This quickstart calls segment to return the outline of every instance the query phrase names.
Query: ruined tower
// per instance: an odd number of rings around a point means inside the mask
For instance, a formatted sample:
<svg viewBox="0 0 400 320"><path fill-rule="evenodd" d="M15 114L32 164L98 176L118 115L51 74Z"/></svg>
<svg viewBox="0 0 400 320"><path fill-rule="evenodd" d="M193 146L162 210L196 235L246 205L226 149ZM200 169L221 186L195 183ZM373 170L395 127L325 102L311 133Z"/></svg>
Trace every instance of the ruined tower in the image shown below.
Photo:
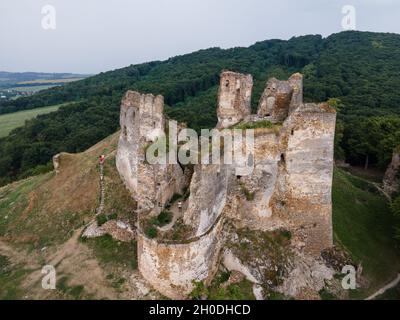
<svg viewBox="0 0 400 320"><path fill-rule="evenodd" d="M266 86L259 103L257 115L273 122L281 122L287 118L289 111L293 111L294 108L302 103L302 75L297 73L291 76L288 81L281 81L274 78L269 79Z"/></svg>
<svg viewBox="0 0 400 320"><path fill-rule="evenodd" d="M148 164L146 160L146 148L164 134L165 129L164 106L164 101L162 96L155 96L151 94L142 94L132 91L128 91L123 98L121 107L120 120L121 131L116 159L117 168L126 186L131 192L138 204L138 209L142 211L155 209L155 212L159 212L172 196L181 190L183 181L183 172L181 168L178 164L158 164Z"/></svg>
<svg viewBox="0 0 400 320"><path fill-rule="evenodd" d="M229 71L225 71L221 73L218 100L218 106L217 111L218 121L217 128L227 128L239 122L247 116L251 114L251 97L253 82L252 75L245 75Z"/></svg>

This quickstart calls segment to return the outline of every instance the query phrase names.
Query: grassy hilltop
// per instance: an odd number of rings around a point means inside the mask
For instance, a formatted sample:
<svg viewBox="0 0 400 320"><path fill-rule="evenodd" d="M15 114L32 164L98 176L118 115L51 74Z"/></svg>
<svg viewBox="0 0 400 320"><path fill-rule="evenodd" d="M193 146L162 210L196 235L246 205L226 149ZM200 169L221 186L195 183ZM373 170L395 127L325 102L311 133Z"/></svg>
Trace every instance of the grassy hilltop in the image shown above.
<svg viewBox="0 0 400 320"><path fill-rule="evenodd" d="M136 243L121 243L107 236L82 242L79 237L85 224L93 218L98 204L99 186L98 168L97 163L99 154L105 154L107 158L105 166L106 198L104 211L119 219L129 219L134 223L136 218L133 209L135 205L122 183L115 166L115 153L117 145L118 133L107 138L86 151L78 154L62 154L60 160L60 172L57 176L54 171L15 182L0 189L0 299L44 298L69 299L102 298L141 298L160 297L152 290L144 295L130 284L131 277L140 282L140 278L136 269ZM363 265L365 274L369 282L367 287L350 294L354 298L364 298L393 278L400 266L400 259L393 240L392 218L386 200L369 181L354 176L340 169L335 169L333 188L333 218L335 243L349 252L354 261ZM59 273L57 290L43 291L40 285L41 267L46 264L55 264Z"/></svg>

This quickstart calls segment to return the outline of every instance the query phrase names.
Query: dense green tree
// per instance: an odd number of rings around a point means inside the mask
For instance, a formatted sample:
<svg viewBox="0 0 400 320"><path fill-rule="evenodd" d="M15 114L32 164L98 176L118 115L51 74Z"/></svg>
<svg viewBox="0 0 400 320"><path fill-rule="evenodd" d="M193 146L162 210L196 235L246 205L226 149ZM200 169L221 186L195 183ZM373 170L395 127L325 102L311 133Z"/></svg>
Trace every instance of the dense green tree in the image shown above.
<svg viewBox="0 0 400 320"><path fill-rule="evenodd" d="M400 140L400 117L396 116L387 116L385 117L374 117L351 121L347 123L344 133L344 137L345 141L344 146L347 158L352 164L363 164L366 168L370 163L375 164L384 170L390 162L393 149L394 149Z"/></svg>
<svg viewBox="0 0 400 320"><path fill-rule="evenodd" d="M41 116L26 123L24 127L16 129L7 137L0 139L0 184L16 179L33 170L38 165L46 165L54 154L61 151L75 152L84 150L118 129L120 99L127 90L135 90L147 93L162 94L165 98L167 115L187 124L197 130L214 126L216 122L216 100L220 72L224 69L253 74L254 80L252 107L256 108L268 77L286 78L295 72L303 72L305 101L339 101L337 135L335 143L335 155L357 165L365 164L383 167L389 162L395 141L399 141L398 128L398 119L400 112L400 79L398 75L400 68L400 35L350 31L332 35L326 38L316 35L293 38L287 41L273 40L259 42L247 48L235 48L226 50L213 48L175 57L167 60L141 64L103 73L76 82L42 91L32 96L6 102L0 101L0 114L56 104L65 104L56 112Z"/></svg>

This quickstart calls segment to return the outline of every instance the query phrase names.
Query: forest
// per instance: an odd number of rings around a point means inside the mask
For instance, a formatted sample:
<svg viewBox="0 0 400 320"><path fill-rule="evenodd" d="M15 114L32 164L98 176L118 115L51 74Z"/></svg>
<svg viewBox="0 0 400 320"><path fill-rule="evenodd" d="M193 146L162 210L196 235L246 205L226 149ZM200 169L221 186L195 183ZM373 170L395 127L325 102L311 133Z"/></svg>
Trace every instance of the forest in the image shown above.
<svg viewBox="0 0 400 320"><path fill-rule="evenodd" d="M125 91L130 90L163 95L165 99L167 116L183 121L196 130L213 127L216 122L216 102L220 71L225 69L252 74L254 78L252 103L255 110L268 77L283 79L298 71L304 75L304 92L306 101L320 102L330 101L338 111L338 118L335 148L335 157L346 161L354 165L371 166L384 169L390 161L393 150L400 140L400 35L394 34L346 31L323 38L318 35L296 37L289 40L268 40L259 42L247 48L241 47L229 49L212 48L168 59L135 65L103 73L61 86L44 90L32 96L0 102L0 114L54 105L63 104L57 111L39 116L26 122L24 126L13 130L8 136L0 139L0 185L51 169L51 157L60 152L80 152L118 130L120 101Z"/></svg>

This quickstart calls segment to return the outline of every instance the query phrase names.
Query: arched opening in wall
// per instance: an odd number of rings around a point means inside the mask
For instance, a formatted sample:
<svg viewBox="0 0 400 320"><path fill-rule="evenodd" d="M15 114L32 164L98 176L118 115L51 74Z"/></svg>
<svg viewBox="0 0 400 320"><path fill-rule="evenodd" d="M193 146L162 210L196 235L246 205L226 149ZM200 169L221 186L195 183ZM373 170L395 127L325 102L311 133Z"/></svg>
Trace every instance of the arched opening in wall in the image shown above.
<svg viewBox="0 0 400 320"><path fill-rule="evenodd" d="M153 121L153 126L154 130L156 127L156 123L157 122Z"/></svg>
<svg viewBox="0 0 400 320"><path fill-rule="evenodd" d="M127 137L127 127L125 126L123 126L123 134L126 139Z"/></svg>
<svg viewBox="0 0 400 320"><path fill-rule="evenodd" d="M228 81L230 80L226 80L225 85L225 87L229 87L230 82Z"/></svg>
<svg viewBox="0 0 400 320"><path fill-rule="evenodd" d="M294 135L294 129L291 130L291 135Z"/></svg>
<svg viewBox="0 0 400 320"><path fill-rule="evenodd" d="M135 115L136 117L135 111L133 111L132 116L132 124L135 125Z"/></svg>
<svg viewBox="0 0 400 320"><path fill-rule="evenodd" d="M285 154L282 153L280 158L280 162L283 164L285 164L286 159L285 158Z"/></svg>
<svg viewBox="0 0 400 320"><path fill-rule="evenodd" d="M242 176L240 175L238 175L236 176L237 180L240 180Z"/></svg>

